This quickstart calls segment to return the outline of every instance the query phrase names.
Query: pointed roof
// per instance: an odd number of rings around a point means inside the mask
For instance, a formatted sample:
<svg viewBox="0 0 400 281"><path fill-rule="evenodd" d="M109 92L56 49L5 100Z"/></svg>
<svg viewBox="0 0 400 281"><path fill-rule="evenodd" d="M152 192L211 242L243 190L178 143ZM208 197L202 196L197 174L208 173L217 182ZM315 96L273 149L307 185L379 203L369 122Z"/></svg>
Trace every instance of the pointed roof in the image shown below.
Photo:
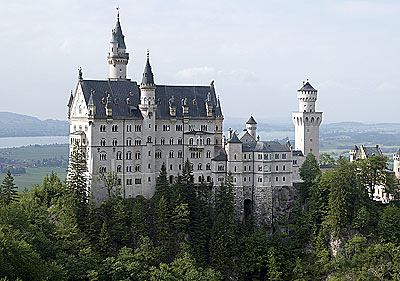
<svg viewBox="0 0 400 281"><path fill-rule="evenodd" d="M257 124L257 123L253 117L254 116L250 116L249 120L245 123L248 124Z"/></svg>
<svg viewBox="0 0 400 281"><path fill-rule="evenodd" d="M153 86L155 85L154 81L154 77L152 71L149 58L149 51L147 51L147 59L143 74L141 85L149 85Z"/></svg>
<svg viewBox="0 0 400 281"><path fill-rule="evenodd" d="M241 143L241 142L235 132L233 132L230 139L229 138L228 143Z"/></svg>
<svg viewBox="0 0 400 281"><path fill-rule="evenodd" d="M308 81L304 84L304 81L303 83L303 87L298 90L299 91L318 91L314 88L313 87Z"/></svg>
<svg viewBox="0 0 400 281"><path fill-rule="evenodd" d="M400 147L396 153L398 155L400 155Z"/></svg>
<svg viewBox="0 0 400 281"><path fill-rule="evenodd" d="M210 160L215 161L227 161L227 156L224 150L225 149L221 149L219 153L219 155L218 155L212 159Z"/></svg>
<svg viewBox="0 0 400 281"><path fill-rule="evenodd" d="M68 104L68 105L66 106L71 107L73 101L73 97L72 90L71 92Z"/></svg>
<svg viewBox="0 0 400 281"><path fill-rule="evenodd" d="M118 10L117 17L117 21L115 27L112 31L112 35L110 43L114 43L117 42L118 44L118 48L126 49L126 46L124 40L124 35L123 35L121 26L119 18L119 12Z"/></svg>
<svg viewBox="0 0 400 281"><path fill-rule="evenodd" d="M94 106L93 93L93 91L92 91L89 98L88 102L88 106Z"/></svg>

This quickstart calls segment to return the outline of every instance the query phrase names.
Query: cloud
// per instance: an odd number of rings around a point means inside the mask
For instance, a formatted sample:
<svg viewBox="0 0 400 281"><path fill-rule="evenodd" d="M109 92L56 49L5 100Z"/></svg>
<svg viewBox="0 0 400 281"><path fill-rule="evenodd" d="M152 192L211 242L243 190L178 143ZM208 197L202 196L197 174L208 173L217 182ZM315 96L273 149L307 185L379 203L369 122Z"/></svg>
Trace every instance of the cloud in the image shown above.
<svg viewBox="0 0 400 281"><path fill-rule="evenodd" d="M178 71L176 74L177 77L183 79L189 79L194 78L192 79L199 77L199 78L204 77L215 76L216 70L212 67L207 66L203 66L201 67L188 68Z"/></svg>
<svg viewBox="0 0 400 281"><path fill-rule="evenodd" d="M175 76L180 79L184 80L188 80L192 79L196 81L199 80L207 80L214 79L223 80L227 80L231 82L254 82L259 80L255 73L246 69L234 69L226 71L224 70L217 70L213 67L209 66L201 66L203 67L188 68L178 71Z"/></svg>

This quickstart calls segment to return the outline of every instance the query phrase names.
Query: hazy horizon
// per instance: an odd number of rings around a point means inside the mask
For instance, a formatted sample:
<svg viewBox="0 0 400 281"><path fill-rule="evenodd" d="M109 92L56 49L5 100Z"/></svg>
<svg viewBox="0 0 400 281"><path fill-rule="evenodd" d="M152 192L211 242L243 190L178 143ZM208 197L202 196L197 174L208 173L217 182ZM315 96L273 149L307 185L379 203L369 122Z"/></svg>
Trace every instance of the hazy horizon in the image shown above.
<svg viewBox="0 0 400 281"><path fill-rule="evenodd" d="M133 80L140 80L144 65L146 49L150 49L152 66L157 84L198 84L207 85L214 79L217 93L220 97L224 115L245 119L252 114L258 120L269 120L290 123L291 112L297 110L297 89L301 87L301 82L307 78L318 91L317 111L323 111L323 123L343 122L384 123L396 123L400 121L394 118L400 98L397 94L400 83L398 75L400 40L398 36L400 3L395 1L308 1L301 3L294 1L251 1L244 3L229 1L148 1L144 2L120 1L65 1L38 0L34 2L17 0L4 2L0 11L0 37L3 43L0 48L3 55L3 67L0 72L2 78L1 111L9 111L45 119L66 120L69 94L77 85L77 68L82 65L84 78L105 79L108 75L108 65L106 60L112 28L115 24L116 6L120 6L121 22L130 58L127 75Z"/></svg>

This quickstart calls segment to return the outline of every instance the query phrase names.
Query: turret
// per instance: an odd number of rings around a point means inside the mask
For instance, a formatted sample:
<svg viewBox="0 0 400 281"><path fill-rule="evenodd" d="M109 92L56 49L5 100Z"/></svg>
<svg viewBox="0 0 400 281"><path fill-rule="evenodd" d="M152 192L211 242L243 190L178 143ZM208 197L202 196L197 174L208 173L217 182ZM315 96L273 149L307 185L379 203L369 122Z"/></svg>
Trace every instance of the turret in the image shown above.
<svg viewBox="0 0 400 281"><path fill-rule="evenodd" d="M393 170L397 179L400 179L400 149L395 153L393 155L394 164L393 166Z"/></svg>
<svg viewBox="0 0 400 281"><path fill-rule="evenodd" d="M356 144L355 147L351 150L350 150L349 154L350 158L350 162L353 162L357 160L357 153L359 149Z"/></svg>
<svg viewBox="0 0 400 281"><path fill-rule="evenodd" d="M315 103L317 99L317 90L313 88L307 79L307 83L303 81L303 86L297 91L298 95L299 105L299 112L315 112Z"/></svg>
<svg viewBox="0 0 400 281"><path fill-rule="evenodd" d="M250 116L249 120L246 123L246 129L249 134L256 140L257 123L253 117L254 116Z"/></svg>
<svg viewBox="0 0 400 281"><path fill-rule="evenodd" d="M143 74L142 81L140 85L141 96L140 99L140 109L143 111L147 111L147 113L151 113L151 112L155 111L156 106L155 103L155 94L156 86L154 82L154 77L150 63L149 55L149 51L147 51L147 58L146 63Z"/></svg>
<svg viewBox="0 0 400 281"><path fill-rule="evenodd" d="M110 49L107 58L109 65L109 80L122 80L126 79L127 75L127 66L129 58L129 54L126 51L126 47L122 30L119 17L119 11L117 14L117 21L115 27L112 31L112 34L110 42Z"/></svg>
<svg viewBox="0 0 400 281"><path fill-rule="evenodd" d="M96 92L92 90L88 101L88 116L89 118L93 118L95 116L96 112L96 107L94 103L93 94Z"/></svg>

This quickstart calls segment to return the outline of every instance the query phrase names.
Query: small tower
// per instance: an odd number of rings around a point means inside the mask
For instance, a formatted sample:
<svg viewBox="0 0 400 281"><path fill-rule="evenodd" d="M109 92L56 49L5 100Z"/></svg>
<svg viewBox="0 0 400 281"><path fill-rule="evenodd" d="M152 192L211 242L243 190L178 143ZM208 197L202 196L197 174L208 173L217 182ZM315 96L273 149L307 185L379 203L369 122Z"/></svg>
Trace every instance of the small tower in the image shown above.
<svg viewBox="0 0 400 281"><path fill-rule="evenodd" d="M393 166L393 170L397 179L400 179L400 149L395 153L393 155L394 164Z"/></svg>
<svg viewBox="0 0 400 281"><path fill-rule="evenodd" d="M147 58L146 63L143 74L142 81L140 85L140 90L141 94L140 101L140 109L142 112L145 111L149 114L154 112L156 108L155 99L155 94L156 86L154 82L154 78L151 67L149 57L149 51L147 51Z"/></svg>
<svg viewBox="0 0 400 281"><path fill-rule="evenodd" d="M119 18L119 10L117 16L117 21L114 29L112 30L112 34L110 44L110 50L108 54L107 58L109 65L109 80L126 80L127 74L127 66L129 58L129 54L126 51L126 47Z"/></svg>
<svg viewBox="0 0 400 281"><path fill-rule="evenodd" d="M351 162L353 162L357 160L357 153L359 149L357 145L355 145L353 149L349 151L350 161Z"/></svg>
<svg viewBox="0 0 400 281"><path fill-rule="evenodd" d="M295 126L295 150L302 150L304 157L309 153L313 153L319 162L319 127L322 121L322 112L315 112L315 103L317 99L317 90L313 88L307 79L307 82L303 82L302 88L297 91L298 95L299 107L299 112L292 112L292 120Z"/></svg>
<svg viewBox="0 0 400 281"><path fill-rule="evenodd" d="M246 123L246 129L247 131L254 139L256 142L256 135L257 127L257 123L253 117L254 116L250 116L249 120Z"/></svg>
<svg viewBox="0 0 400 281"><path fill-rule="evenodd" d="M96 107L94 103L93 94L95 93L92 89L88 102L88 117L93 119L96 114Z"/></svg>

